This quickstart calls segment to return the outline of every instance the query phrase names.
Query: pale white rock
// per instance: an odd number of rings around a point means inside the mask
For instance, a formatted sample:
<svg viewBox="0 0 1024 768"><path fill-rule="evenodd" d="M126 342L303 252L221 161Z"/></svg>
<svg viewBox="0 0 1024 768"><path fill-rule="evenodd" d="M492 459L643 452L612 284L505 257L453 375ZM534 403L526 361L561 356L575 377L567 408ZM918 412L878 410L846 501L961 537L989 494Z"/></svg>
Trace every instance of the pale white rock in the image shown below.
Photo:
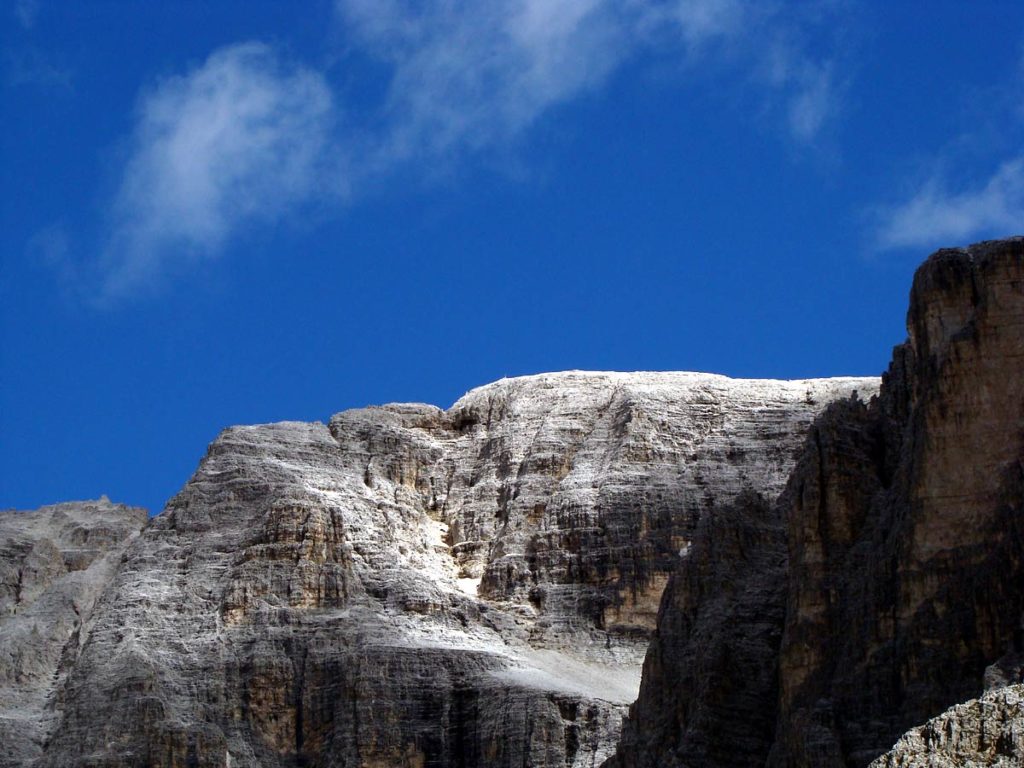
<svg viewBox="0 0 1024 768"><path fill-rule="evenodd" d="M781 490L810 421L831 399L874 395L878 379L856 378L783 382L738 380L708 374L571 372L507 379L473 390L446 411L418 403L344 411L325 424L285 423L227 429L214 442L191 480L128 551L58 705L64 716L40 765L151 764L251 765L334 764L406 766L594 766L611 753L626 706L636 695L642 657L655 620L661 591L702 516L713 515L749 487L768 495Z"/></svg>

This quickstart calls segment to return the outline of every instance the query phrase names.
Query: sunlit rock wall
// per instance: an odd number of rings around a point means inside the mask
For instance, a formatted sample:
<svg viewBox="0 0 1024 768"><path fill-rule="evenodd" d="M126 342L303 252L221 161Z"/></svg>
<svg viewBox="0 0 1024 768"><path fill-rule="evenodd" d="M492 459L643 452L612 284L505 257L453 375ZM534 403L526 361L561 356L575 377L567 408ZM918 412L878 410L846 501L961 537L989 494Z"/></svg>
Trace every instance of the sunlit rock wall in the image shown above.
<svg viewBox="0 0 1024 768"><path fill-rule="evenodd" d="M59 716L41 766L105 765L595 766L612 753L626 706L632 701L663 586L703 520L714 518L748 488L780 491L811 420L833 399L874 393L878 380L744 381L697 373L571 373L504 380L472 391L447 411L424 405L396 405L339 413L328 425L291 423L228 429L213 443L193 478L130 548L104 600L88 641L54 707Z"/></svg>

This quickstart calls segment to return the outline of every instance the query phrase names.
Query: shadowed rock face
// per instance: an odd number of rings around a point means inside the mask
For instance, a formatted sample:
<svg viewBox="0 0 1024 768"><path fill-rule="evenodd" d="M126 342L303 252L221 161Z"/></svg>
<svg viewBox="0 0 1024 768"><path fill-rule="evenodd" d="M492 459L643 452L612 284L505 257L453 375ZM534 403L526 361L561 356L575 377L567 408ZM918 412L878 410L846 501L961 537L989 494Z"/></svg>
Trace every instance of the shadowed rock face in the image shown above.
<svg viewBox="0 0 1024 768"><path fill-rule="evenodd" d="M694 543L695 556L682 561L663 601L641 691L614 764L625 766L681 765L823 767L864 766L890 747L904 730L981 693L987 666L1003 658L1002 668L1019 668L1024 590L1024 374L1024 238L936 252L917 272L911 294L907 343L897 348L877 399L834 402L812 428L805 449L774 512L756 515L756 524L741 512L718 518L725 531L711 530ZM703 574L732 583L743 598L727 604L706 593ZM741 686L728 669L735 658L755 673ZM735 721L752 723L745 739L733 734ZM763 596L762 610L744 610L752 594ZM737 560L737 541L749 543L743 560Z"/></svg>
<svg viewBox="0 0 1024 768"><path fill-rule="evenodd" d="M778 650L785 604L785 533L776 508L762 496L749 491L702 520L682 566L670 582L663 599L660 619L643 667L643 686L625 724L614 766L763 766L775 729L776 668L772 661Z"/></svg>
<svg viewBox="0 0 1024 768"><path fill-rule="evenodd" d="M112 579L125 548L147 522L147 511L112 504L105 499L97 502L72 502L42 508L33 512L0 511L0 766L27 765L41 754L45 735L54 726L53 700L88 637L96 602Z"/></svg>
<svg viewBox="0 0 1024 768"><path fill-rule="evenodd" d="M1024 336L1024 239L937 252L917 272L911 294L907 343L897 350L874 409L827 413L813 434L808 456L793 478L794 497L789 512L790 575L787 615L780 657L781 696L774 765L864 765L890 746L901 732L982 691L985 668L1005 653L1019 649L1021 618L1024 607Z"/></svg>
<svg viewBox="0 0 1024 768"><path fill-rule="evenodd" d="M325 425L291 423L228 429L213 443L193 478L129 549L58 703L62 715L39 765L594 766L613 750L625 707L636 695L640 666L664 583L696 534L754 486L774 495L782 488L809 423L829 401L878 388L874 378L793 382L739 381L703 374L599 374L575 372L506 380L472 391L447 411L423 405L398 405L344 412Z"/></svg>

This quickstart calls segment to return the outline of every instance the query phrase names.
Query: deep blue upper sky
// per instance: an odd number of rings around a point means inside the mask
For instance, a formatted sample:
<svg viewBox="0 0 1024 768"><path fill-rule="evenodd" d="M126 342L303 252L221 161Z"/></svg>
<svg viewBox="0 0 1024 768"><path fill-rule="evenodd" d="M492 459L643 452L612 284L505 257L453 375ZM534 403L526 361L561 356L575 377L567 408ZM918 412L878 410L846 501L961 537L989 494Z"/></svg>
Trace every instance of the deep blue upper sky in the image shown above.
<svg viewBox="0 0 1024 768"><path fill-rule="evenodd" d="M912 270L933 249L1024 231L1024 5L1018 2L855 3L785 4L731 0L570 0L262 2L205 3L14 1L2 8L0 278L0 509L107 495L156 510L185 482L208 444L223 426L288 419L321 420L344 408L404 399L448 405L467 389L504 376L565 369L692 370L780 378L880 373L903 333Z"/></svg>

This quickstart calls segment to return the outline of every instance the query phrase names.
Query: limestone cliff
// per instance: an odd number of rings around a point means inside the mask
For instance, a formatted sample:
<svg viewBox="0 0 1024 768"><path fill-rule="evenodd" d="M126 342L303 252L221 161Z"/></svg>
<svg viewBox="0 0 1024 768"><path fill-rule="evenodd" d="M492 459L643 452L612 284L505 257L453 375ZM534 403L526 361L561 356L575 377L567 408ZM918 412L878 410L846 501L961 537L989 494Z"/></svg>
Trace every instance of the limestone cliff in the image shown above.
<svg viewBox="0 0 1024 768"><path fill-rule="evenodd" d="M26 765L41 754L45 737L54 724L54 699L87 639L96 602L114 576L124 550L147 522L147 511L102 501L64 503L29 512L0 511L0 766Z"/></svg>
<svg viewBox="0 0 1024 768"><path fill-rule="evenodd" d="M1024 603L1024 238L936 252L917 272L911 293L907 343L897 348L878 397L834 402L812 427L803 454L774 510L719 516L724 530L710 529L694 543L694 555L682 561L664 599L641 690L613 765L779 766L817 768L864 766L891 747L903 731L981 693L988 665L1020 658ZM730 584L739 599L723 601L707 584Z"/></svg>
<svg viewBox="0 0 1024 768"><path fill-rule="evenodd" d="M874 394L878 380L746 381L701 374L614 374L573 372L506 380L472 391L447 411L424 405L395 405L340 413L326 425L293 423L227 429L212 445L193 478L129 548L104 598L74 668L51 705L57 721L39 766L159 766L320 765L371 766L595 766L612 753L625 707L636 695L640 667L664 584L701 526L708 528L757 489L770 498L781 490L811 420L832 400Z"/></svg>
<svg viewBox="0 0 1024 768"><path fill-rule="evenodd" d="M890 746L901 732L982 691L985 668L1006 653L1020 650L1024 583L1024 238L935 253L915 274L908 318L909 341L897 350L875 407L852 413L828 412L813 433L807 456L793 478L793 500L788 512L790 566L786 623L779 658L781 691L774 765L864 765Z"/></svg>

